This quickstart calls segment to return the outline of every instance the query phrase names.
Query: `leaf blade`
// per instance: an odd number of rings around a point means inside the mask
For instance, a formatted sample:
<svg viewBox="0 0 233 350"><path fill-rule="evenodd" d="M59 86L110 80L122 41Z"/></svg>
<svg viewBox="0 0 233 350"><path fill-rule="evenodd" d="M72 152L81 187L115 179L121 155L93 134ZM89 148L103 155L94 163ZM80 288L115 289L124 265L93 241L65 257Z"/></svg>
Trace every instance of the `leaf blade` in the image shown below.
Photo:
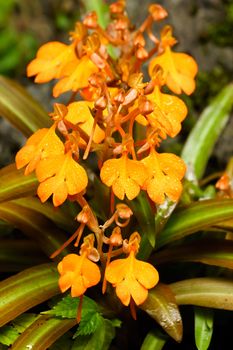
<svg viewBox="0 0 233 350"><path fill-rule="evenodd" d="M161 234L158 236L157 243L157 247L161 247L176 240L180 239L197 231L205 229L222 221L232 218L233 214L233 199L216 199L212 200L207 200L194 203L188 206L181 209L172 215L170 218Z"/></svg>
<svg viewBox="0 0 233 350"><path fill-rule="evenodd" d="M197 178L200 179L203 174L210 155L213 149L214 145L225 126L229 118L229 113L232 107L233 101L233 84L229 84L218 94L210 105L203 112L189 135L182 151L181 157L187 164L191 171L193 171Z"/></svg>
<svg viewBox="0 0 233 350"><path fill-rule="evenodd" d="M7 119L26 136L29 136L38 129L44 127L50 126L51 122L47 113L43 109L38 102L33 99L24 88L14 81L0 75L0 114Z"/></svg>

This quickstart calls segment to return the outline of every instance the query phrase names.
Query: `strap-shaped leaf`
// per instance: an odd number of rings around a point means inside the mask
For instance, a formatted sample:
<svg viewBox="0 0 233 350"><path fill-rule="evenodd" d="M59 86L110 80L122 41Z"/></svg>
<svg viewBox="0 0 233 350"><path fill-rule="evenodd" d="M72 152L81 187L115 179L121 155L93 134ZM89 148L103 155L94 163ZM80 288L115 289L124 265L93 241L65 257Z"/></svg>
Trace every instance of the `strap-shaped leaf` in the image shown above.
<svg viewBox="0 0 233 350"><path fill-rule="evenodd" d="M154 318L167 333L168 334L177 341L179 342L182 340L183 330L182 321L180 313L176 302L175 297L172 291L168 285L162 284L160 283L154 288L149 293L148 297L144 303L139 307L148 313L152 318Z"/></svg>
<svg viewBox="0 0 233 350"><path fill-rule="evenodd" d="M215 278L204 277L198 278L189 279L173 283L169 285L176 297L176 302L180 305L191 305L202 306L212 308L222 309L229 310L233 310L233 280L229 280L224 278Z"/></svg>
<svg viewBox="0 0 233 350"><path fill-rule="evenodd" d="M41 250L36 243L26 239L0 239L0 272L17 272L29 267L32 266L44 263L48 261L48 259L45 254L43 254Z"/></svg>
<svg viewBox="0 0 233 350"><path fill-rule="evenodd" d="M0 326L4 325L19 315L32 307L41 303L59 293L58 282L58 275L56 265L52 263L48 263L27 269L11 277L0 282Z"/></svg>
<svg viewBox="0 0 233 350"><path fill-rule="evenodd" d="M208 239L207 238L178 245L164 249L156 253L151 257L150 261L157 265L163 263L170 263L176 261L192 261L199 262L211 265L220 266L225 268L229 268L233 269L233 241L224 239Z"/></svg>
<svg viewBox="0 0 233 350"><path fill-rule="evenodd" d="M76 320L67 320L55 318L52 318L42 315L18 337L10 349L14 350L18 350L27 349L30 343L31 349L42 350L47 349L59 338L71 328L76 324Z"/></svg>
<svg viewBox="0 0 233 350"><path fill-rule="evenodd" d="M146 336L140 349L141 350L162 350L165 344L167 339L166 338L162 333L157 330L151 330Z"/></svg>
<svg viewBox="0 0 233 350"><path fill-rule="evenodd" d="M22 197L28 196L36 193L36 189L38 185L38 182L35 175L33 174L26 176L23 174L23 170L17 170L14 163L5 167L0 170L0 202Z"/></svg>
<svg viewBox="0 0 233 350"><path fill-rule="evenodd" d="M212 200L199 201L183 208L178 211L171 216L163 231L159 234L157 241L157 247L160 247L164 245L174 241L182 238L197 231L205 229L209 227L225 220L228 220L233 217L233 199L216 199Z"/></svg>
<svg viewBox="0 0 233 350"><path fill-rule="evenodd" d="M225 126L229 118L231 109L233 104L233 84L229 84L218 94L212 102L203 112L189 135L185 144L181 155L186 163L194 173L199 180L203 174L210 155L211 155L214 145Z"/></svg>
<svg viewBox="0 0 233 350"><path fill-rule="evenodd" d="M22 207L16 203L10 202L11 201L0 204L0 218L10 223L19 229L39 244L43 251L49 256L63 244L67 239L63 231L59 230L54 224L53 222L48 219L43 215L31 209ZM67 250L64 250L61 254L67 253Z"/></svg>
<svg viewBox="0 0 233 350"><path fill-rule="evenodd" d="M194 310L195 324L195 342L198 350L208 350L210 342L212 337L213 331L213 315L214 317L213 309L197 307L196 306Z"/></svg>
<svg viewBox="0 0 233 350"><path fill-rule="evenodd" d="M51 124L48 114L44 111L40 104L33 99L24 88L14 81L2 76L0 78L0 115L7 119L26 136L30 136L34 132L40 128L45 127L49 127Z"/></svg>

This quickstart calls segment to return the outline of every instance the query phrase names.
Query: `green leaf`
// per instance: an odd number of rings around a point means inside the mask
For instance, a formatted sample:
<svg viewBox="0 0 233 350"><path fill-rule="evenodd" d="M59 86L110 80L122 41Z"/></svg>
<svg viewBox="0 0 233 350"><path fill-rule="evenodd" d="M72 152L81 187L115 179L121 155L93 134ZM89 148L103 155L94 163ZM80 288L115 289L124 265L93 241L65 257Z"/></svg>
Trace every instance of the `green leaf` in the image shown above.
<svg viewBox="0 0 233 350"><path fill-rule="evenodd" d="M12 345L19 335L19 333L13 326L9 325L4 325L6 326L1 327L0 332L0 342L1 344L9 346Z"/></svg>
<svg viewBox="0 0 233 350"><path fill-rule="evenodd" d="M50 202L43 203L36 197L23 197L25 198L21 198L11 201L11 202L16 204L23 208L30 209L43 215L55 224L56 226L61 228L69 232L71 232L77 229L78 223L74 219L75 215L73 215L69 209L65 204L59 207L59 209L54 207ZM76 214L77 216L77 212L76 210Z"/></svg>
<svg viewBox="0 0 233 350"><path fill-rule="evenodd" d="M115 329L111 322L109 320L102 318L101 324L98 327L94 333L90 336L91 335L85 336L79 336L75 341L71 349L72 350L108 350L110 344L112 340L115 336Z"/></svg>
<svg viewBox="0 0 233 350"><path fill-rule="evenodd" d="M0 272L14 272L21 271L26 268L36 265L44 263L48 261L48 259L45 254L43 254L41 250L35 242L30 241L26 239L9 239L0 239Z"/></svg>
<svg viewBox="0 0 233 350"><path fill-rule="evenodd" d="M50 347L49 346L49 350L71 350L71 349L73 342L71 338L70 332L67 332L62 336Z"/></svg>
<svg viewBox="0 0 233 350"><path fill-rule="evenodd" d="M195 342L198 350L207 350L209 347L213 332L213 318L214 314L212 309L205 308L195 307L194 311L195 313Z"/></svg>
<svg viewBox="0 0 233 350"><path fill-rule="evenodd" d="M19 273L0 282L0 327L4 325L22 313L54 296L60 292L58 286L58 275L56 265L51 263L47 264L44 264L24 270L25 271Z"/></svg>
<svg viewBox="0 0 233 350"><path fill-rule="evenodd" d="M233 269L233 241L224 239L211 239L205 238L199 240L170 247L157 252L150 258L150 262L156 265L163 263L171 263L175 261L192 261L199 262L211 265L220 266L225 268L229 268Z"/></svg>
<svg viewBox="0 0 233 350"><path fill-rule="evenodd" d="M51 315L53 316L72 319L76 319L77 315L77 310L79 303L79 298L75 297L71 297L70 294L69 294L64 297L50 310L43 312L43 314ZM95 301L91 299L86 296L83 297L82 314L82 318L89 314L94 314L98 312L99 311L98 306L98 305Z"/></svg>
<svg viewBox="0 0 233 350"><path fill-rule="evenodd" d="M158 237L157 242L157 247L160 247L198 231L203 230L225 220L231 219L233 216L233 199L216 199L212 200L207 200L196 202L186 207L180 209L175 213L171 216L164 229Z"/></svg>
<svg viewBox="0 0 233 350"><path fill-rule="evenodd" d="M43 350L48 349L54 342L71 328L75 325L76 321L74 320L66 320L54 318L50 318L49 316L42 315L22 333L16 340L13 345L12 349L16 350L29 349L28 346L30 343L30 349Z"/></svg>
<svg viewBox="0 0 233 350"><path fill-rule="evenodd" d="M4 202L0 204L0 218L10 223L19 229L29 237L36 241L40 246L45 253L49 256L61 246L67 239L63 231L57 228L52 221L48 219L43 215L31 209L27 208L21 206L16 203L10 201L8 202ZM69 251L66 249L60 254L64 255Z"/></svg>
<svg viewBox="0 0 233 350"><path fill-rule="evenodd" d="M128 201L127 203L131 208L134 214L138 221L139 225L141 229L142 239L139 256L141 258L146 258L150 253L153 247L155 246L156 238L155 228L154 215L153 213L147 197L145 193L141 192L137 198L133 201Z"/></svg>
<svg viewBox="0 0 233 350"><path fill-rule="evenodd" d="M208 107L204 110L193 129L188 137L183 149L181 156L189 167L191 172L193 171L197 178L200 179L204 173L206 165L211 154L214 146L218 138L225 126L229 118L231 109L233 104L233 84L229 84L219 93Z"/></svg>
<svg viewBox="0 0 233 350"><path fill-rule="evenodd" d="M144 340L142 345L140 348L140 350L162 350L166 342L167 338L167 337L157 330L151 330L147 335Z"/></svg>
<svg viewBox="0 0 233 350"><path fill-rule="evenodd" d="M189 279L173 283L169 285L176 297L176 302L180 305L193 305L228 310L233 310L233 280L229 280L225 278L215 278L203 277L201 278L197 278Z"/></svg>
<svg viewBox="0 0 233 350"><path fill-rule="evenodd" d="M33 313L25 313L15 318L12 322L13 325L16 330L20 333L24 332L26 328L30 326L33 322L35 322L38 317L39 317L37 314Z"/></svg>
<svg viewBox="0 0 233 350"><path fill-rule="evenodd" d="M34 132L40 128L44 127L48 127L51 125L51 121L47 113L43 109L38 102L33 99L24 88L14 81L2 76L0 78L0 114L7 119L26 136L30 136Z"/></svg>
<svg viewBox="0 0 233 350"><path fill-rule="evenodd" d="M96 312L96 313L89 312L91 313L86 313L83 315L82 316L81 321L77 330L73 337L74 338L78 337L79 336L84 336L89 335L95 332L97 328L101 327L101 326L103 322L103 318L100 313Z"/></svg>
<svg viewBox="0 0 233 350"><path fill-rule="evenodd" d="M160 324L164 331L174 339L179 342L182 340L183 330L182 321L181 317L176 301L175 297L172 291L168 285L163 284L159 283L156 287L149 291L148 297L142 305L138 306L147 313Z"/></svg>
<svg viewBox="0 0 233 350"><path fill-rule="evenodd" d="M24 175L23 170L17 170L14 163L5 167L0 170L0 202L3 202L9 200L27 196L32 195L36 193L36 189L38 185L38 181L35 175L31 174L27 176Z"/></svg>

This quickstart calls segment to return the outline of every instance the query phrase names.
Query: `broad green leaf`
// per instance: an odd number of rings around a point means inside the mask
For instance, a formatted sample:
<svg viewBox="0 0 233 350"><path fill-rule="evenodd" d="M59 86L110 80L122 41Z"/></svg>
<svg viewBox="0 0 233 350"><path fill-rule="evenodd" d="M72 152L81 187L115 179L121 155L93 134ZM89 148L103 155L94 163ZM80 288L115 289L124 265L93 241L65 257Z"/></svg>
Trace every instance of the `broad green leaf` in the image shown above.
<svg viewBox="0 0 233 350"><path fill-rule="evenodd" d="M156 287L151 290L150 291L146 300L143 304L139 306L142 309L153 318L155 319L168 335L170 335L174 339L179 342L182 340L183 330L182 321L181 317L176 301L175 297L172 291L168 285L163 284L159 283Z"/></svg>
<svg viewBox="0 0 233 350"><path fill-rule="evenodd" d="M19 273L0 282L0 327L4 325L22 313L54 296L59 293L58 282L58 275L56 265L51 263L47 264L44 264L24 270L25 271Z"/></svg>
<svg viewBox="0 0 233 350"><path fill-rule="evenodd" d="M0 332L0 342L1 344L9 346L12 345L19 335L19 333L13 326L9 325L4 325L6 326L1 327Z"/></svg>
<svg viewBox="0 0 233 350"><path fill-rule="evenodd" d="M67 239L63 231L56 227L54 223L48 219L43 215L31 209L22 207L16 203L9 201L0 204L0 218L10 223L20 230L39 244L42 250L49 256L63 244ZM64 255L68 250L64 250L60 255Z"/></svg>
<svg viewBox="0 0 233 350"><path fill-rule="evenodd" d="M102 322L96 330L92 335L83 336L79 336L75 341L71 349L72 350L108 350L110 344L112 340L115 336L115 329L111 322L109 320L102 318Z"/></svg>
<svg viewBox="0 0 233 350"><path fill-rule="evenodd" d="M194 311L195 321L195 342L198 350L207 350L209 347L213 332L213 318L214 314L212 309L206 308L195 307Z"/></svg>
<svg viewBox="0 0 233 350"><path fill-rule="evenodd" d="M0 272L17 272L29 267L47 262L49 260L46 256L38 246L36 243L26 239L0 239Z"/></svg>
<svg viewBox="0 0 233 350"><path fill-rule="evenodd" d="M224 239L211 239L205 238L199 240L170 247L166 249L161 250L153 255L149 261L156 265L163 263L171 263L175 261L192 261L199 262L211 265L220 266L225 268L229 268L233 269L233 241Z"/></svg>
<svg viewBox="0 0 233 350"><path fill-rule="evenodd" d="M173 283L169 285L176 297L176 302L180 305L193 305L228 310L233 310L233 280L229 280L225 278L217 278L203 277L201 278L197 278L189 279Z"/></svg>
<svg viewBox="0 0 233 350"><path fill-rule="evenodd" d="M233 216L233 199L216 199L212 200L199 201L192 204L179 210L171 216L164 229L158 237L157 242L157 247L160 247L164 245L184 237L198 231L203 230L225 220L230 220Z"/></svg>
<svg viewBox="0 0 233 350"><path fill-rule="evenodd" d="M38 181L33 173L27 176L23 175L23 170L17 170L14 163L5 167L0 170L0 202L27 196L32 195L36 193L36 189L38 185Z"/></svg>
<svg viewBox="0 0 233 350"><path fill-rule="evenodd" d="M140 346L140 350L162 350L166 342L167 338L167 337L157 330L151 330L146 336L141 347Z"/></svg>
<svg viewBox="0 0 233 350"><path fill-rule="evenodd" d="M181 156L189 167L191 171L193 170L195 175L199 179L201 178L205 170L206 165L211 154L214 146L218 138L225 126L229 118L231 109L233 104L233 84L229 84L219 93L208 107L204 110L193 129L188 137L183 149Z"/></svg>
<svg viewBox="0 0 233 350"><path fill-rule="evenodd" d="M51 121L47 113L43 109L38 102L33 99L24 88L14 81L2 76L0 78L0 115L7 119L26 136L30 136L34 132L40 128L44 127L48 127L51 125Z"/></svg>
<svg viewBox="0 0 233 350"><path fill-rule="evenodd" d="M32 324L17 338L12 347L12 350L16 350L29 349L28 345L30 344L30 349L43 350L48 349L54 342L71 328L75 325L76 321L74 320L66 320L54 318L50 318L49 316L41 316Z"/></svg>

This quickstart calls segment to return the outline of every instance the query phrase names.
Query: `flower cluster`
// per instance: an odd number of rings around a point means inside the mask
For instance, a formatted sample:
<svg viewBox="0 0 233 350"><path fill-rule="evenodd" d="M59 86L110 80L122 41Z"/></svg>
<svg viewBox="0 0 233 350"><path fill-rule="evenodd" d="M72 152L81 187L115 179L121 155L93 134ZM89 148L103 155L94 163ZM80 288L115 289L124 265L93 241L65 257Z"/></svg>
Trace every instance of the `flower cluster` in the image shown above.
<svg viewBox="0 0 233 350"><path fill-rule="evenodd" d="M70 33L70 43L50 42L40 48L35 59L28 65L27 72L29 77L35 76L35 83L45 83L56 78L56 83L53 89L53 96L57 97L64 93L72 92L68 104L55 103L54 110L50 115L52 122L52 127L38 130L29 138L25 146L16 154L16 165L18 169L25 167L25 175L35 171L39 182L37 193L41 201L45 202L52 196L54 206L60 206L68 199L77 201L82 209L76 218L80 225L75 233L53 256L59 254L62 248L76 239L74 246L78 246L86 226L94 233L85 237L80 249L80 255L70 254L59 263L58 270L61 276L59 282L62 293L71 287L71 296L81 296L90 287L98 283L101 278L100 268L93 262L101 261L101 268L106 267L103 273L103 292L108 281L116 288L116 293L124 305L129 305L132 300L138 305L145 301L148 289L154 287L158 281L158 274L153 265L135 259L140 243L140 235L136 232L122 240L120 228L127 226L132 214L131 209L118 201L133 200L142 191L146 192L151 203L162 204L167 196L173 202L179 200L182 190L182 182L186 169L183 160L174 154L158 152L161 142L168 137L174 138L181 131L181 124L187 114L187 108L183 100L173 94L190 94L194 91L197 66L193 58L184 53L173 52L172 48L176 42L170 26L164 26L158 39L152 32L154 24L167 17L167 12L162 6L155 4L149 5L148 16L136 30L127 16L124 0L119 0L109 6L110 22L105 29L99 26L96 12L87 13L82 22L77 22L74 31ZM87 162L93 152L98 166L97 176L110 190L112 217L100 226L95 214L84 197L88 187ZM142 66L149 61L149 80L145 82ZM126 253L126 258L118 259L111 262L111 258ZM152 42L152 49L148 50L146 46L146 38ZM109 245L109 253L103 253L103 245ZM110 237L105 236L105 229L112 229ZM96 236L97 248L93 247Z"/></svg>

